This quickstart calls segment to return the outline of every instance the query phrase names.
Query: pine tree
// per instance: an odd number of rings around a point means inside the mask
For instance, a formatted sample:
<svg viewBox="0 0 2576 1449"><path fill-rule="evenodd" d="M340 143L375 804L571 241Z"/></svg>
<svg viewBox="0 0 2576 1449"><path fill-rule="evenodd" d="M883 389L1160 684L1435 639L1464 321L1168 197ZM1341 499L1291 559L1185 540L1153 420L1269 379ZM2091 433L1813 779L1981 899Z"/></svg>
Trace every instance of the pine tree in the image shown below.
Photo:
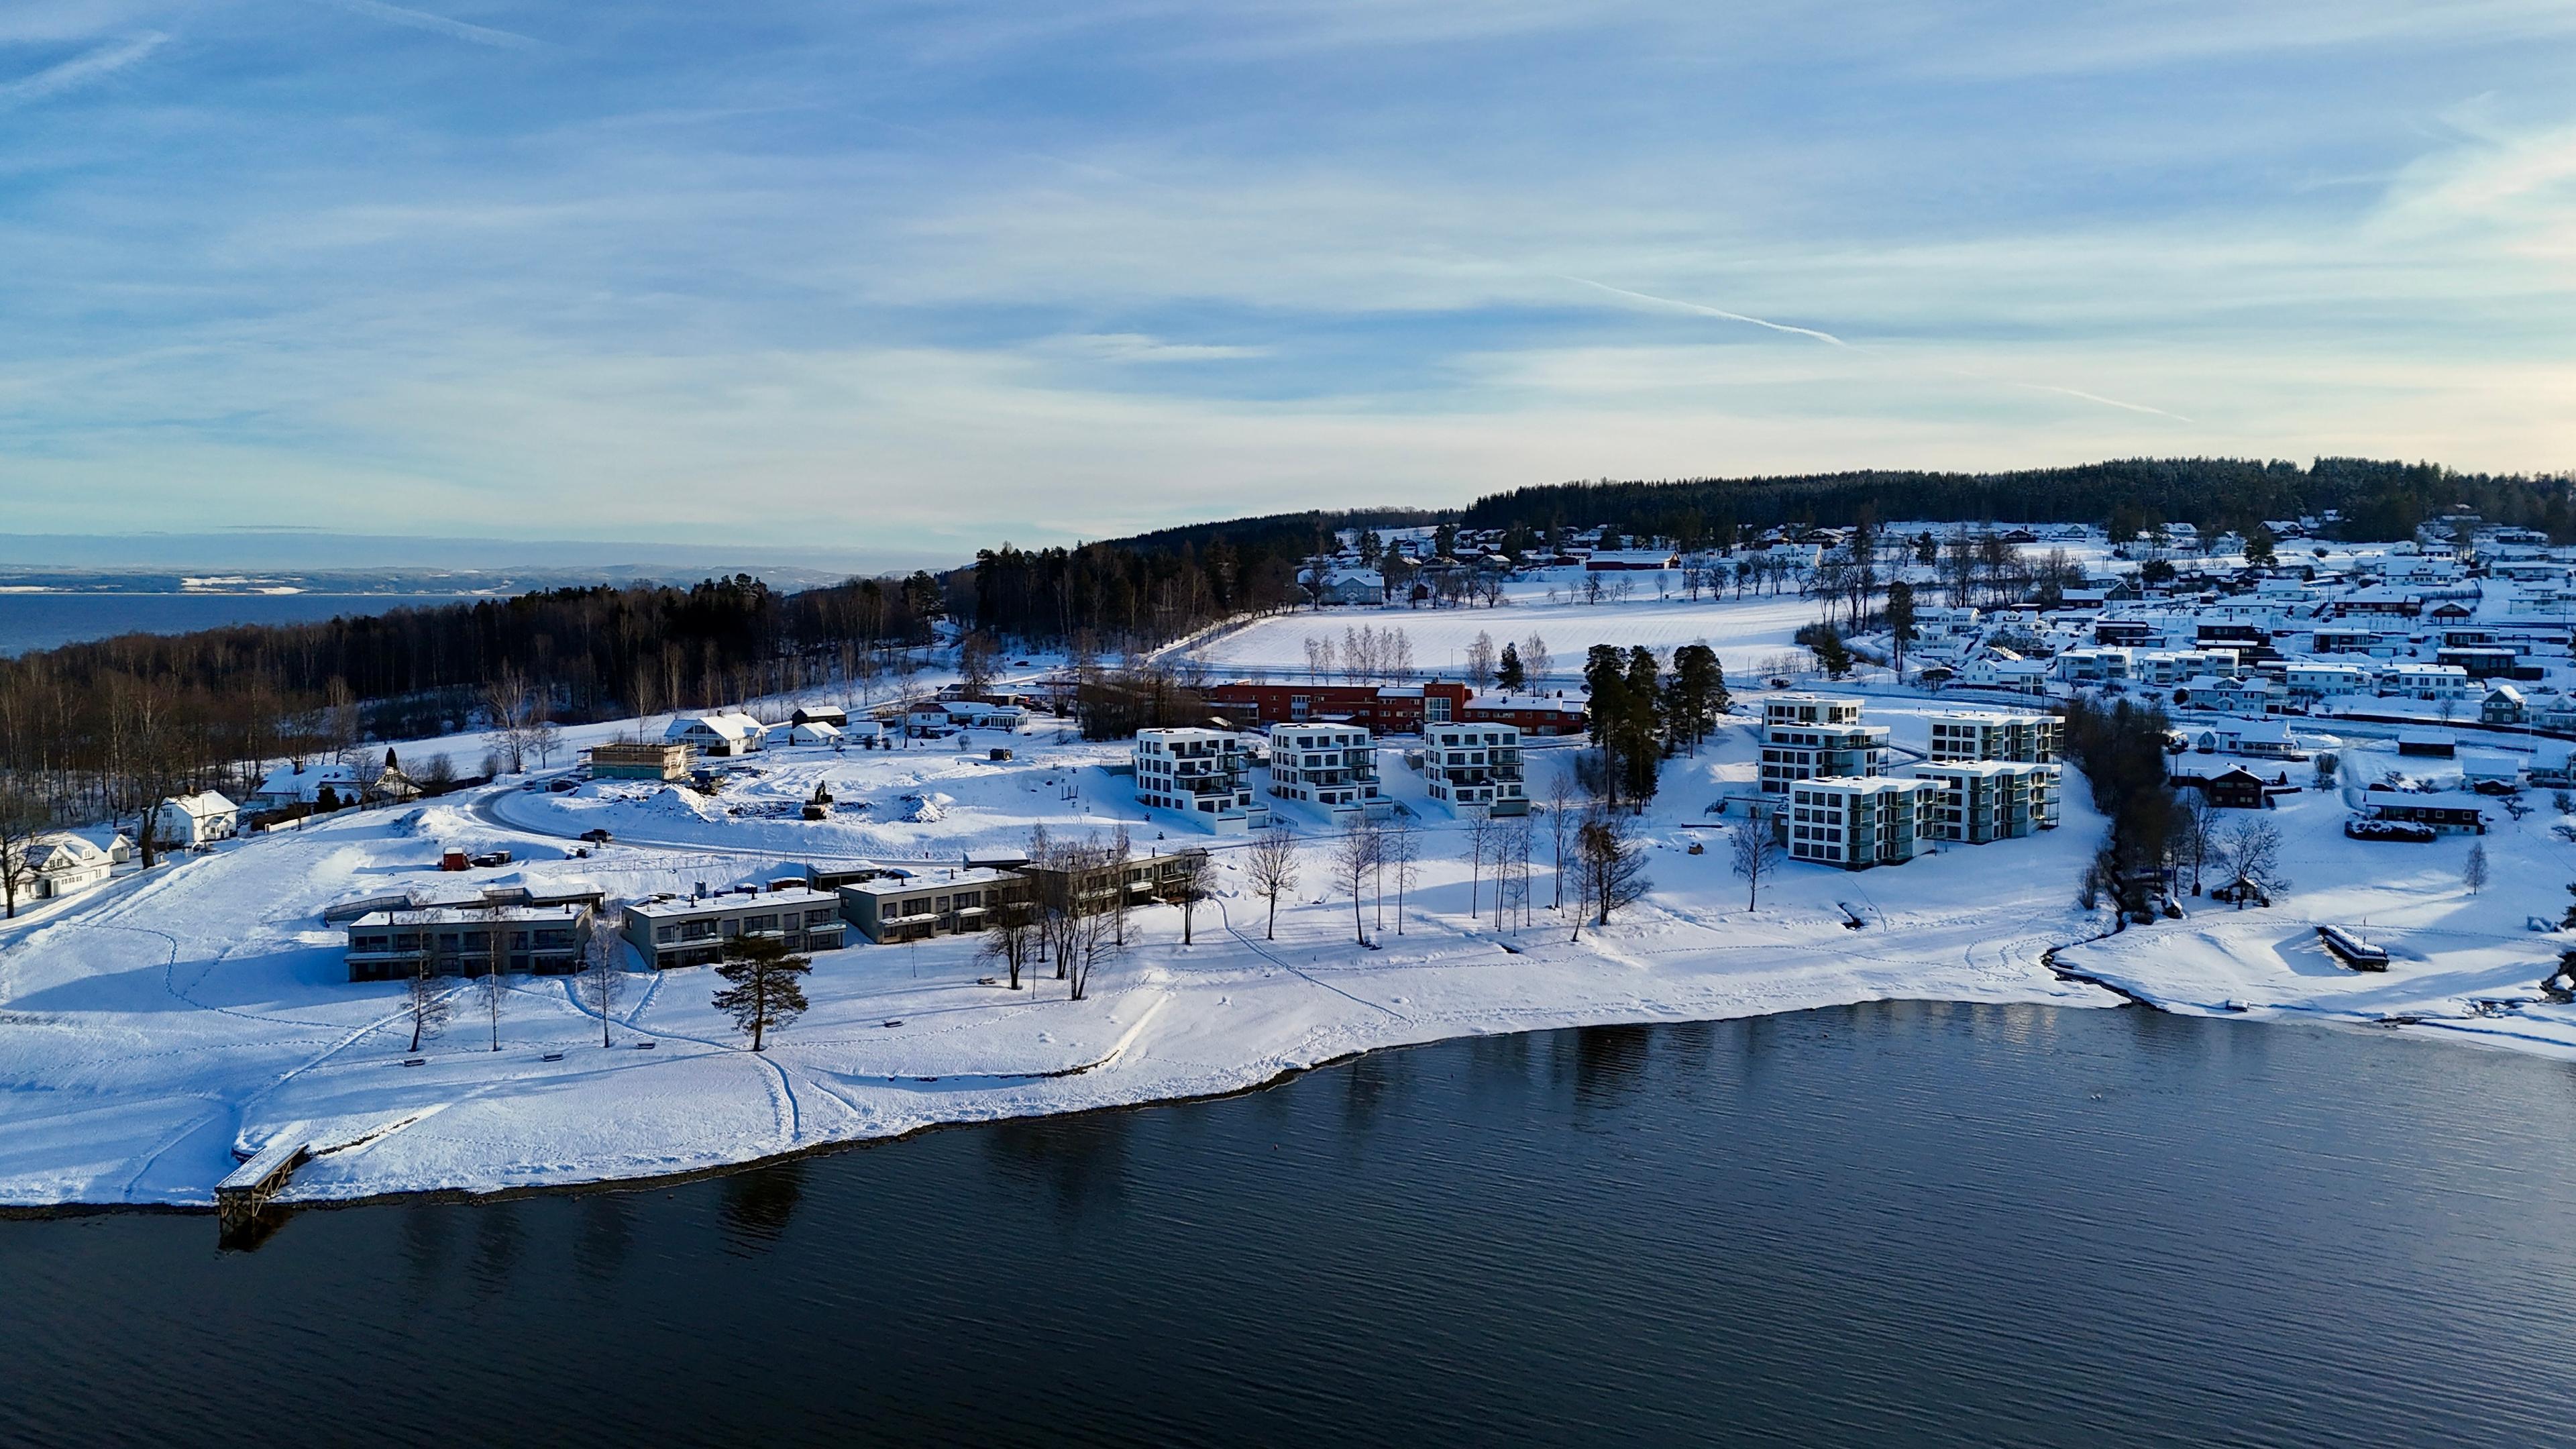
<svg viewBox="0 0 2576 1449"><path fill-rule="evenodd" d="M733 1017L738 1029L751 1035L751 1051L762 1052L766 1033L789 1025L808 1008L800 979L812 970L811 958L790 954L781 940L756 936L737 936L725 942L717 974L732 985L715 993L712 1005Z"/></svg>
<svg viewBox="0 0 2576 1449"><path fill-rule="evenodd" d="M1525 672L1515 643L1506 640L1501 647L1501 652L1495 668L1496 683L1504 690L1519 690L1525 682Z"/></svg>

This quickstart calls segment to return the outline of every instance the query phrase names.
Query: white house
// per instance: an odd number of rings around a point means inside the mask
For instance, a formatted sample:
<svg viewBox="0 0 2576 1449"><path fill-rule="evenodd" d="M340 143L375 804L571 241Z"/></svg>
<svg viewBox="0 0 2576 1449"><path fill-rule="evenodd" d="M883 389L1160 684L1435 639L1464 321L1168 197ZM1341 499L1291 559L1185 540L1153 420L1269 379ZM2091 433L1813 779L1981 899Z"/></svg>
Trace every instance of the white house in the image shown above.
<svg viewBox="0 0 2576 1449"><path fill-rule="evenodd" d="M2268 680L2257 677L2200 676L2187 681L2173 691L2177 705L2188 708L2255 717L2280 712L2284 699Z"/></svg>
<svg viewBox="0 0 2576 1449"><path fill-rule="evenodd" d="M2465 669L2456 665L2432 665L2417 663L2400 663L2387 666L2380 675L2377 693L2384 697L2401 697L2427 701L2464 700L2471 696L2471 687Z"/></svg>
<svg viewBox="0 0 2576 1449"><path fill-rule="evenodd" d="M1375 605L1385 602L1385 582L1382 573L1372 570L1335 571L1316 586L1316 598L1318 603L1349 605Z"/></svg>
<svg viewBox="0 0 2576 1449"><path fill-rule="evenodd" d="M65 833L39 836L21 846L23 866L22 884L30 888L34 899L54 899L74 894L107 881L113 868L108 853L84 837Z"/></svg>
<svg viewBox="0 0 2576 1449"><path fill-rule="evenodd" d="M253 793L252 804L263 809L320 803L323 790L329 789L336 804L353 804L375 798L409 799L420 791L403 773L389 766L333 764L316 764L300 767L289 765L272 770Z"/></svg>
<svg viewBox="0 0 2576 1449"><path fill-rule="evenodd" d="M2044 694L2051 667L2050 661L2025 659L2004 651L1995 656L1970 661L1957 668L1953 681L1958 686L1990 689L2032 694Z"/></svg>
<svg viewBox="0 0 2576 1449"><path fill-rule="evenodd" d="M789 728L788 741L791 745L831 745L843 741L844 732L839 726L822 720L795 723Z"/></svg>
<svg viewBox="0 0 2576 1449"><path fill-rule="evenodd" d="M767 727L746 712L728 710L677 717L666 728L665 742L691 745L703 757L732 757L757 752L765 743Z"/></svg>
<svg viewBox="0 0 2576 1449"><path fill-rule="evenodd" d="M2285 688L2291 698L2310 701L2334 696L2367 695L2375 692L2376 680L2371 670L2357 664L2316 662L2295 662L2287 665L2284 672Z"/></svg>
<svg viewBox="0 0 2576 1449"><path fill-rule="evenodd" d="M156 810L156 835L171 846L189 847L231 838L237 833L239 807L220 793L207 791L163 800Z"/></svg>

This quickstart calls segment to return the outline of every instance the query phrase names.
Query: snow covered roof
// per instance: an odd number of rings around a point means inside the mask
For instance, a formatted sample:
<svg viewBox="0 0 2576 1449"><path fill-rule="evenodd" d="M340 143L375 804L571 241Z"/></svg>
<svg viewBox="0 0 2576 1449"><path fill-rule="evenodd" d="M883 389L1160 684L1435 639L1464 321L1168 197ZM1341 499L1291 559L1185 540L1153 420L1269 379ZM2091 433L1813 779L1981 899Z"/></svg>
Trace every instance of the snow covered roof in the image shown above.
<svg viewBox="0 0 2576 1449"><path fill-rule="evenodd" d="M682 716L673 720L666 733L666 739L680 739L700 727L729 741L757 738L766 732L766 726L749 714L739 711L720 711L708 713Z"/></svg>
<svg viewBox="0 0 2576 1449"><path fill-rule="evenodd" d="M30 867L40 873L109 864L109 856L95 843L81 836L69 834L40 836L27 846L25 859Z"/></svg>
<svg viewBox="0 0 2576 1449"><path fill-rule="evenodd" d="M237 813L238 807L226 797L213 790L187 795L170 797L162 803L168 807L174 807L193 818L201 820L221 814Z"/></svg>
<svg viewBox="0 0 2576 1449"><path fill-rule="evenodd" d="M353 766L338 764L318 764L309 767L279 766L263 778L258 793L265 795L285 795L299 793L304 787L325 784L355 784L359 777Z"/></svg>

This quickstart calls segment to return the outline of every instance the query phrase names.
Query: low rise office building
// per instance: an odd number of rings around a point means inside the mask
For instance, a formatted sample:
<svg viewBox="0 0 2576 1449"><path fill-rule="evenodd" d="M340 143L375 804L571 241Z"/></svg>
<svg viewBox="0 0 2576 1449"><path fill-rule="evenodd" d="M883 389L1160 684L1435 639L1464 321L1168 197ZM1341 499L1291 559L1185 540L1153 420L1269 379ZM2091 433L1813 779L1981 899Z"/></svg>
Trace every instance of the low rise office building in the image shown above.
<svg viewBox="0 0 2576 1449"><path fill-rule="evenodd" d="M841 917L869 942L883 944L922 940L938 935L973 934L991 925L997 916L1029 900L1030 882L1017 871L983 867L883 871L867 879L841 885L837 890Z"/></svg>

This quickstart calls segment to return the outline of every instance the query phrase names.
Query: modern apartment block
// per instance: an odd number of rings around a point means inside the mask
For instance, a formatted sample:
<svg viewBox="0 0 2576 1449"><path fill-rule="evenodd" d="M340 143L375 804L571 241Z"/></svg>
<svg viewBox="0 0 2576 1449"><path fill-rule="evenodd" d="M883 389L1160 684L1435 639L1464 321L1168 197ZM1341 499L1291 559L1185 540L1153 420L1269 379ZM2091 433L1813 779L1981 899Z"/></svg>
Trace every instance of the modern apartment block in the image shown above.
<svg viewBox="0 0 2576 1449"><path fill-rule="evenodd" d="M2053 716L1997 711L1953 711L1931 716L1929 758L1935 762L1991 760L2039 764L2053 763L2060 752L2062 723Z"/></svg>
<svg viewBox="0 0 2576 1449"><path fill-rule="evenodd" d="M631 905L626 910L623 934L647 969L698 966L717 961L725 941L744 935L778 938L791 952L836 951L844 945L844 924L837 896L798 885L762 891L748 889L692 897L663 896Z"/></svg>
<svg viewBox="0 0 2576 1449"><path fill-rule="evenodd" d="M1914 779L1935 783L1940 790L1925 807L1918 833L1931 840L1974 844L2025 837L2058 824L2059 767L2051 764L1995 760L1961 760L1916 766Z"/></svg>
<svg viewBox="0 0 2576 1449"><path fill-rule="evenodd" d="M1150 808L1181 812L1210 833L1239 834L1268 824L1268 806L1256 800L1248 780L1249 754L1242 737L1230 731L1202 728L1153 728L1138 731L1134 748L1135 800Z"/></svg>
<svg viewBox="0 0 2576 1449"><path fill-rule="evenodd" d="M1942 789L1936 780L1876 777L1799 779L1788 787L1789 808L1775 817L1787 834L1791 858L1855 870L1910 861L1928 841L1922 827Z"/></svg>
<svg viewBox="0 0 2576 1449"><path fill-rule="evenodd" d="M426 959L431 975L478 975L490 969L495 955L494 933L501 933L498 948L502 971L560 975L575 970L580 957L583 908L573 905L503 907L451 906L367 913L348 925L345 959L352 982L412 977Z"/></svg>
<svg viewBox="0 0 2576 1449"><path fill-rule="evenodd" d="M1392 805L1381 792L1374 738L1370 731L1355 726L1324 724L1279 724L1268 730L1270 795L1315 806L1338 820L1356 811L1371 815L1384 814Z"/></svg>
<svg viewBox="0 0 2576 1449"><path fill-rule="evenodd" d="M925 939L941 934L970 934L985 929L998 913L1028 900L1029 882L1017 872L981 866L918 871L888 870L838 888L841 916L871 942L881 944Z"/></svg>
<svg viewBox="0 0 2576 1449"><path fill-rule="evenodd" d="M1759 786L1765 793L1786 793L1794 782L1818 778L1871 778L1884 776L1888 736L1886 727L1860 725L1861 701L1847 697L1807 694L1788 694L1765 698Z"/></svg>
<svg viewBox="0 0 2576 1449"><path fill-rule="evenodd" d="M1523 816L1531 807L1524 791L1521 757L1521 732L1516 726L1499 724L1433 726L1425 730L1424 773L1427 793L1457 816Z"/></svg>

